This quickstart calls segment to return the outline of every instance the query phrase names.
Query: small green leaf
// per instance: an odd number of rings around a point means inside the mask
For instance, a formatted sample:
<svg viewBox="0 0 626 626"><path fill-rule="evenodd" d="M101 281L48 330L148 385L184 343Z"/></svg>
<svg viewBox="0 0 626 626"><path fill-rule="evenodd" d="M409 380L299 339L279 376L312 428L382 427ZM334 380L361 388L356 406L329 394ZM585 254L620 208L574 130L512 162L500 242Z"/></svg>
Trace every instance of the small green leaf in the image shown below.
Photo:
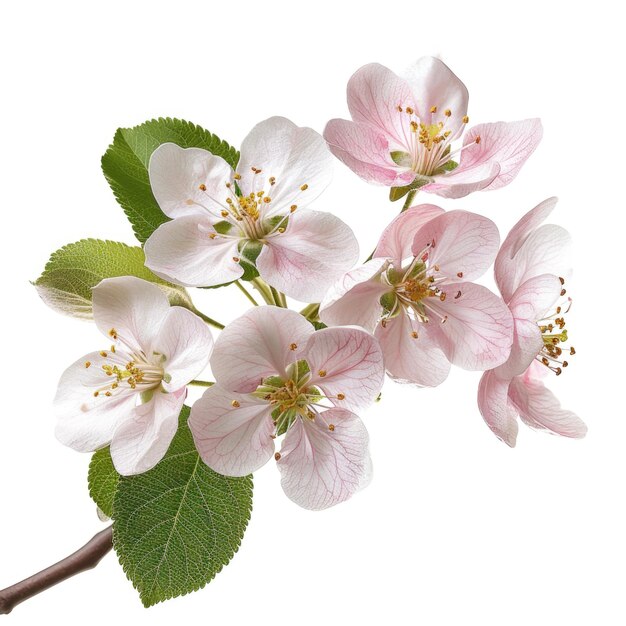
<svg viewBox="0 0 626 626"><path fill-rule="evenodd" d="M110 454L109 448L105 447L95 452L92 457L89 467L88 478L89 494L103 513L110 518L113 517L113 502L118 483L120 477L114 467Z"/></svg>
<svg viewBox="0 0 626 626"><path fill-rule="evenodd" d="M211 133L198 126L182 120L165 118L148 121L136 127L118 129L112 143L102 158L102 168L105 176L119 203L122 207L131 223L135 234L140 242L144 243L157 227L168 220L159 207L151 191L148 173L148 166L151 155L158 146L164 143L172 142L183 148L195 147L202 148L224 159L234 168L238 162L239 154L234 148Z"/></svg>
<svg viewBox="0 0 626 626"><path fill-rule="evenodd" d="M34 283L40 296L48 306L61 313L75 317L86 319L92 319L92 290L102 279L128 275L138 277L156 284L167 294L171 304L181 306L194 310L190 297L184 288L167 282L156 276L144 265L145 259L143 251L139 246L128 246L122 243L91 239L86 239L65 246L52 254L42 274Z"/></svg>
<svg viewBox="0 0 626 626"><path fill-rule="evenodd" d="M393 161L398 165L402 167L411 167L412 163L412 159L410 154L406 152L402 151L391 151L390 155Z"/></svg>
<svg viewBox="0 0 626 626"><path fill-rule="evenodd" d="M402 198L411 191L419 188L423 186L432 182L432 179L426 176L416 175L415 179L408 185L399 187L391 187L389 197L390 201L394 202Z"/></svg>
<svg viewBox="0 0 626 626"><path fill-rule="evenodd" d="M457 168L459 164L460 163L453 161L455 160L449 160L439 168L438 169L434 174L438 174L451 171Z"/></svg>
<svg viewBox="0 0 626 626"><path fill-rule="evenodd" d="M240 478L225 477L214 472L205 465L197 453L192 436L186 424L190 409L183 407L178 431L164 459L153 469L141 475L120 478L114 501L114 546L125 572L139 593L143 604L147 606L202 588L227 564L238 549L250 516L252 504L252 476Z"/></svg>

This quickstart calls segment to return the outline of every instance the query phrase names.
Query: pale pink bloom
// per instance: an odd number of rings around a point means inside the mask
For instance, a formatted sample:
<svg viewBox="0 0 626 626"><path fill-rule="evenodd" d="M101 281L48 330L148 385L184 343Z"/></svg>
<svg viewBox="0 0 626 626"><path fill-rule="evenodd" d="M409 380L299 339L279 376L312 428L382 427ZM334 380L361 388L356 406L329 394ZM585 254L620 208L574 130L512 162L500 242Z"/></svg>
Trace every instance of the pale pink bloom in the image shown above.
<svg viewBox="0 0 626 626"><path fill-rule="evenodd" d="M435 205L419 205L400 214L384 231L371 261L348 273L329 290L320 307L320 317L327 325L358 324L375 333L384 352L386 368L390 376L400 381L426 386L437 386L447 377L451 363L470 370L486 370L501 364L508 358L512 343L513 325L510 312L502 300L486 288L470 281L482 275L492 263L498 249L499 239L497 228L489 219L464 211L445 212Z"/></svg>
<svg viewBox="0 0 626 626"><path fill-rule="evenodd" d="M252 309L226 327L217 340L211 361L216 383L193 405L189 422L199 453L207 465L217 472L231 476L244 476L258 469L274 456L282 476L282 486L287 496L303 508L322 509L346 500L367 481L369 469L368 433L356 413L377 399L384 379L382 354L377 341L368 333L356 327L333 328L316 331L310 323L296 312L269 306ZM275 453L274 438L286 433L279 453Z"/></svg>
<svg viewBox="0 0 626 626"><path fill-rule="evenodd" d="M177 429L179 414L186 395L186 385L206 367L213 344L212 336L206 324L189 310L175 306L170 307L167 297L157 285L129 276L102 280L93 290L93 318L99 330L107 337L110 347L86 355L69 367L61 377L55 400L55 407L58 419L56 434L61 442L81 452L93 451L110 444L113 463L120 474L129 475L145 472L158 463L166 452Z"/></svg>
<svg viewBox="0 0 626 626"><path fill-rule="evenodd" d="M497 436L511 447L515 446L518 429L517 417L531 427L574 438L584 437L588 428L572 411L562 409L557 399L544 385L541 378L550 371L559 375L568 364L567 356L575 353L573 347L565 347L568 339L564 316L569 308L569 302L558 304L566 293L563 286L571 271L569 258L570 236L561 226L541 224L552 211L557 202L556 198L550 198L527 213L513 228L504 242L495 262L495 275L497 284L513 316L514 324L514 341L510 356L506 363L484 374L480 382L478 394L479 409L489 427Z"/></svg>
<svg viewBox="0 0 626 626"><path fill-rule="evenodd" d="M510 183L537 146L542 136L542 127L539 119L481 124L464 133L467 125L468 92L465 86L445 64L436 58L423 57L414 64L403 79L381 64L370 64L359 69L350 79L347 90L348 105L353 121L334 119L327 124L324 135L333 154L365 180L392 187L412 186L449 198L459 198L474 191L498 189ZM462 148L452 147L463 135Z"/></svg>
<svg viewBox="0 0 626 626"><path fill-rule="evenodd" d="M354 265L358 257L358 244L350 228L333 214L305 209L329 184L332 173L332 158L321 136L310 128L300 128L285 118L273 117L256 125L244 140L236 173L222 158L198 148L183 149L172 143L161 144L152 154L149 165L150 185L160 208L172 220L160 226L145 243L146 265L160 276L186 286L214 286L235 280L243 276L242 262L255 263L260 274L269 284L290 296L303 301L317 301L322 297L328 280L333 280Z"/></svg>

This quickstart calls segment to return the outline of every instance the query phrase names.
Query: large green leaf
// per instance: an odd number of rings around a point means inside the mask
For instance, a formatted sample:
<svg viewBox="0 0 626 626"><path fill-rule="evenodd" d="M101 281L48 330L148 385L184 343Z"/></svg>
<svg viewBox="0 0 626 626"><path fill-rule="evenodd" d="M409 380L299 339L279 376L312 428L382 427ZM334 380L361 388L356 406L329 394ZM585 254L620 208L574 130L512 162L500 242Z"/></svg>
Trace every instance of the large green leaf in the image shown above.
<svg viewBox="0 0 626 626"><path fill-rule="evenodd" d="M196 451L192 436L186 424L190 408L183 407L179 429L164 459L153 469L141 475L120 478L114 500L114 546L125 572L139 592L142 602L147 606L202 588L227 564L238 549L250 516L252 504L252 476L240 478L225 477L214 472L205 465Z"/></svg>
<svg viewBox="0 0 626 626"><path fill-rule="evenodd" d="M211 133L198 126L182 120L166 118L153 119L135 127L118 129L112 143L102 158L102 170L118 201L124 210L133 227L136 236L142 244L159 225L168 220L159 207L151 191L148 174L149 159L154 150L163 143L172 142L184 148L195 147L202 148L225 159L234 169L240 156L234 148Z"/></svg>
<svg viewBox="0 0 626 626"><path fill-rule="evenodd" d="M92 288L105 278L130 275L155 283L167 294L171 304L195 310L186 289L162 280L144 266L145 258L142 248L135 246L128 246L122 243L92 239L88 239L67 245L52 254L41 276L34 284L43 300L52 308L67 315L87 319L92 318Z"/></svg>
<svg viewBox="0 0 626 626"><path fill-rule="evenodd" d="M101 511L108 517L113 517L113 502L119 479L119 475L115 469L111 458L109 448L107 447L94 452L89 466L88 479L89 493Z"/></svg>

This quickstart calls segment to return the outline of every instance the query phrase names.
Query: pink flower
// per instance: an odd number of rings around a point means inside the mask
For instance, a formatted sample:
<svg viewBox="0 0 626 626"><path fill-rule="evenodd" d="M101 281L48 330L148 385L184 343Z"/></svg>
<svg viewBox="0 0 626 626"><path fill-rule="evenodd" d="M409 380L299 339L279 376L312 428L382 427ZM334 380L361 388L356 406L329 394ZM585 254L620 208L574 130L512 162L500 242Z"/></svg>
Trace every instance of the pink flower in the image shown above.
<svg viewBox="0 0 626 626"><path fill-rule="evenodd" d="M447 377L451 363L470 370L493 368L508 359L512 341L513 325L510 312L502 300L487 289L470 281L482 275L492 263L498 249L499 237L496 226L486 218L463 211L445 212L435 205L420 205L401 213L383 232L372 260L348 273L329 290L320 307L320 318L328 325L356 323L375 333L382 348L388 373L397 380L425 386L437 386Z"/></svg>
<svg viewBox="0 0 626 626"><path fill-rule="evenodd" d="M370 64L359 69L349 80L347 92L348 105L353 121L332 119L325 128L324 136L333 154L366 181L393 187L409 186L450 198L462 197L474 191L498 189L510 183L537 146L543 134L539 118L508 123L499 122L475 126L464 135L462 148L452 149L453 142L463 136L467 123L468 92L465 86L445 64L436 58L422 57L409 71L405 78L401 78L382 65Z"/></svg>
<svg viewBox="0 0 626 626"><path fill-rule="evenodd" d="M236 280L244 274L242 263L255 263L260 274L269 284L290 296L303 301L317 301L323 296L327 280L334 280L355 263L358 257L358 245L350 228L334 215L305 209L329 184L332 172L332 158L321 136L310 128L299 128L285 118L273 117L256 125L243 141L237 173L221 158L199 148L184 149L172 143L161 144L150 157L149 172L152 191L163 212L173 220L160 226L145 243L146 265L160 276L186 286L214 286Z"/></svg>
<svg viewBox="0 0 626 626"><path fill-rule="evenodd" d="M219 336L211 360L211 366L217 382L193 405L189 422L199 453L207 465L217 472L231 476L243 476L258 469L274 456L282 476L282 486L287 496L303 508L322 509L346 500L364 483L369 467L368 434L356 412L373 402L379 394L384 378L382 355L377 342L371 335L358 328L332 328L315 332L313 326L296 312L269 306L253 309L229 325ZM274 452L274 438L286 434L279 454Z"/></svg>
<svg viewBox="0 0 626 626"><path fill-rule="evenodd" d="M574 354L574 347L565 347L568 339L564 316L570 305L559 305L558 301L565 295L564 283L571 270L568 252L570 241L568 232L556 225L541 225L556 205L556 198L550 198L527 213L513 228L504 242L495 262L496 282L513 316L515 333L510 357L504 364L484 374L479 385L478 404L484 419L493 432L511 447L515 446L518 429L517 417L532 428L543 429L562 436L580 438L585 436L587 429L584 423L572 412L562 409L557 399L541 382L541 378L550 371L559 376L568 363L565 356Z"/></svg>
<svg viewBox="0 0 626 626"><path fill-rule="evenodd" d="M113 345L108 349L87 354L68 368L60 379L54 405L59 419L55 433L61 442L81 452L93 451L110 444L113 463L120 474L129 475L145 472L158 463L166 452L177 429L179 416L186 394L186 385L206 367L213 344L212 336L205 323L189 310L176 306L170 307L167 296L155 285L134 277L104 279L93 291L93 317L98 328Z"/></svg>

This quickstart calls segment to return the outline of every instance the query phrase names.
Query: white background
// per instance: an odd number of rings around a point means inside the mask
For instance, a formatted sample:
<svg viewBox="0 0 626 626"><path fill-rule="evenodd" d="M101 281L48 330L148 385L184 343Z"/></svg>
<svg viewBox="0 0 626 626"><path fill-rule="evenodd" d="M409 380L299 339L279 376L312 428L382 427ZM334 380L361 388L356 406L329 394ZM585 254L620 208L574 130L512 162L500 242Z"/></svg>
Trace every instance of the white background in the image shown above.
<svg viewBox="0 0 626 626"><path fill-rule="evenodd" d="M386 383L382 402L366 414L376 472L372 485L347 503L319 514L301 510L282 495L273 463L256 473L254 512L242 546L231 564L203 591L145 610L112 554L97 567L17 607L6 623L112 624L123 618L134 624L204 623L209 624L424 624L429 626L625 624L626 512L623 507L626 466L623 395L623 257L624 35L612 3L486 2L288 2L36 2L4 3L0 20L2 56L2 224L1 228L2 326L0 449L0 588L17 581L75 550L102 527L86 489L87 456L65 448L54 439L51 403L59 374L75 359L103 344L94 326L57 315L45 307L28 281L37 277L53 249L87 236L134 242L132 231L101 174L99 161L118 126L131 126L156 116L174 116L197 122L237 146L254 123L277 113L321 131L329 118L346 117L345 88L349 76L363 64L377 60L398 72L423 54L439 54L469 86L471 123L541 116L545 139L512 185L498 191L438 202L445 208L473 209L494 219L503 233L526 211L551 194L561 198L552 219L570 229L575 241L575 277L568 287L576 302L567 323L578 354L564 376L549 382L566 407L576 410L589 425L588 439L573 442L522 428L514 451L497 441L481 420L475 401L478 373L455 371L439 389L422 390ZM317 208L334 211L355 228L365 257L399 206L388 203L385 189L369 186L338 162L334 183L317 202ZM227 322L245 310L246 302L236 289L201 294L196 303L208 314Z"/></svg>

